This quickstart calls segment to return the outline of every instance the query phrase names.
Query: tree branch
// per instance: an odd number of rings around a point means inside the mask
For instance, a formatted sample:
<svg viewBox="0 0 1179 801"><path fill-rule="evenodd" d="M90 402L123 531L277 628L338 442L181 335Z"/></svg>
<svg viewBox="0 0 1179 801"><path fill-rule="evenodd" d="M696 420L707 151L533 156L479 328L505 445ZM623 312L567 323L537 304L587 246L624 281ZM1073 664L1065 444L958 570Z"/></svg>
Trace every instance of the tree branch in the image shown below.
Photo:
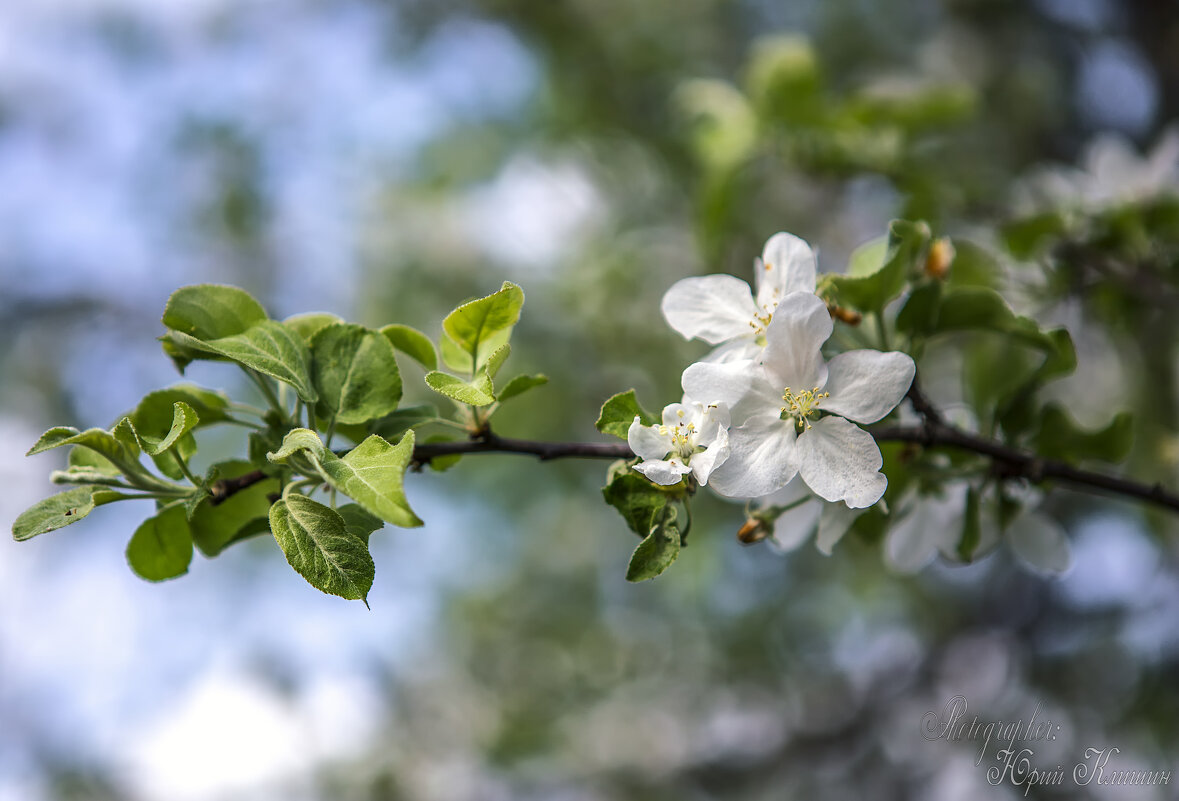
<svg viewBox="0 0 1179 801"><path fill-rule="evenodd" d="M1167 491L1159 484L1150 485L1119 477L1081 469L1061 461L1044 459L1033 453L1008 446L994 440L966 432L945 422L936 408L923 393L915 379L906 397L923 420L919 425L875 427L869 430L877 442L895 442L910 443L927 448L948 448L970 452L989 458L1003 478L1021 478L1037 484L1052 481L1144 501L1179 512L1179 495ZM411 464L418 469L438 457L484 453L510 453L534 456L543 461L562 458L628 459L635 455L624 442L551 442L504 438L487 431L480 436L466 441L431 443L415 446ZM222 503L234 494L264 479L263 471L254 471L232 479L221 479L211 487L211 505Z"/></svg>

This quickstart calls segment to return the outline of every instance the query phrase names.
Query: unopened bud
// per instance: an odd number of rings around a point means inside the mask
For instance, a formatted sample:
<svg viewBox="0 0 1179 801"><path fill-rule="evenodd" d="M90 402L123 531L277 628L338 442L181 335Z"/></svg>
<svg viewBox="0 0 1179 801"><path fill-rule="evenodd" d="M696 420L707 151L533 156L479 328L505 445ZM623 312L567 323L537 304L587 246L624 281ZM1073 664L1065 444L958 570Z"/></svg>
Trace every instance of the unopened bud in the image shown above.
<svg viewBox="0 0 1179 801"><path fill-rule="evenodd" d="M862 313L833 304L828 304L828 310L831 317L851 326L858 325L862 319Z"/></svg>
<svg viewBox="0 0 1179 801"><path fill-rule="evenodd" d="M944 237L935 240L930 244L925 265L925 272L928 276L937 280L944 280L949 272L956 253L955 249L949 238Z"/></svg>
<svg viewBox="0 0 1179 801"><path fill-rule="evenodd" d="M746 545L753 544L765 539L771 533L769 524L765 521L754 518L751 518L746 520L737 533L737 538L741 543Z"/></svg>

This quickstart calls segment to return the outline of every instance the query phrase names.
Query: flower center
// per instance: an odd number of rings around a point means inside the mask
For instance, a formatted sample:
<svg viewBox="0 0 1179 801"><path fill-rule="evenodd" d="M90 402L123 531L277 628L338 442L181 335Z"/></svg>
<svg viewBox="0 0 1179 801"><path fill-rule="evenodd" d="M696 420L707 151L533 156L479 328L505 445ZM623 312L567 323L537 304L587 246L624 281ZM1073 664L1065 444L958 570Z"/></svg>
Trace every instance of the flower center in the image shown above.
<svg viewBox="0 0 1179 801"><path fill-rule="evenodd" d="M674 453L686 461L696 452L696 423L686 422L682 419L673 426L660 425L658 433L671 439ZM682 410L677 413L681 418L685 417Z"/></svg>
<svg viewBox="0 0 1179 801"><path fill-rule="evenodd" d="M818 403L829 396L829 392L820 392L818 387L800 392L796 394L787 386L782 397L785 404L780 410L784 416L793 418L797 421L802 423L805 429L809 429L811 424L808 418L819 413Z"/></svg>

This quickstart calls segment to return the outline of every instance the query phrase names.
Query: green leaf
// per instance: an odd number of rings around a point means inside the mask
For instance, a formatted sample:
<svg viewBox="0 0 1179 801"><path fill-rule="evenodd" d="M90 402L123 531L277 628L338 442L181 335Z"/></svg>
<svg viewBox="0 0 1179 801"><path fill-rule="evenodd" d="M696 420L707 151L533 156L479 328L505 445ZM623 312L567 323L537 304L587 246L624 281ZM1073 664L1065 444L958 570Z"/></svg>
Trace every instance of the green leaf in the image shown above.
<svg viewBox="0 0 1179 801"><path fill-rule="evenodd" d="M642 425L654 425L660 421L642 409L637 400L634 388L625 392L614 395L603 404L596 426L600 432L613 435L623 439L627 439L629 428L637 414Z"/></svg>
<svg viewBox="0 0 1179 801"><path fill-rule="evenodd" d="M13 523L13 538L18 541L27 540L35 536L55 530L83 519L99 504L94 497L99 490L89 486L70 489L41 500L21 514Z"/></svg>
<svg viewBox="0 0 1179 801"><path fill-rule="evenodd" d="M1040 457L1076 463L1086 459L1096 459L1112 463L1120 462L1128 456L1133 442L1133 428L1131 414L1124 412L1115 415L1108 425L1096 431L1087 430L1080 427L1064 408L1056 404L1048 404L1042 409L1039 428L1034 439L1035 450Z"/></svg>
<svg viewBox="0 0 1179 801"><path fill-rule="evenodd" d="M633 553L628 566L626 577L629 582L639 582L657 577L675 562L681 548L681 538L676 523L677 512L675 507L667 506L654 512L649 524L649 533L637 547Z"/></svg>
<svg viewBox="0 0 1179 801"><path fill-rule="evenodd" d="M384 521L366 511L358 504L352 503L343 505L336 510L344 522L347 532L367 543L372 533L384 527Z"/></svg>
<svg viewBox="0 0 1179 801"><path fill-rule="evenodd" d="M1003 240L1012 255L1020 259L1031 259L1044 250L1055 240L1067 232L1067 225L1064 217L1058 212L1045 212L1008 223L1000 230Z"/></svg>
<svg viewBox="0 0 1179 801"><path fill-rule="evenodd" d="M850 255L846 275L854 277L858 277L871 275L879 271L886 261L889 248L889 236L881 236L867 242L855 248Z"/></svg>
<svg viewBox="0 0 1179 801"><path fill-rule="evenodd" d="M426 384L436 392L461 403L477 406L489 405L495 401L494 391L491 380L485 371L480 371L473 382L469 383L451 375L437 371L432 371L425 376Z"/></svg>
<svg viewBox="0 0 1179 801"><path fill-rule="evenodd" d="M248 293L238 287L210 284L185 286L174 292L167 301L162 320L165 326L199 340L213 340L234 336L267 319L267 314L261 305Z"/></svg>
<svg viewBox="0 0 1179 801"><path fill-rule="evenodd" d="M395 411L402 394L402 384L392 345L386 337L363 326L345 323L337 323L325 327L315 334L311 344L312 378L321 403L338 422L345 424L360 424Z"/></svg>
<svg viewBox="0 0 1179 801"><path fill-rule="evenodd" d="M127 546L126 555L128 563L135 574L148 581L164 581L187 573L193 554L193 543L183 507L177 505L147 520L137 528Z"/></svg>
<svg viewBox="0 0 1179 801"><path fill-rule="evenodd" d="M120 475L120 469L107 458L85 446L75 446L70 449L67 463L69 468L89 469L99 473L114 477Z"/></svg>
<svg viewBox="0 0 1179 801"><path fill-rule="evenodd" d="M533 388L547 384L548 380L547 376L540 374L534 375L519 375L511 379L499 392L497 398L501 403L511 398L522 394Z"/></svg>
<svg viewBox="0 0 1179 801"><path fill-rule="evenodd" d="M489 355L484 369L488 376L492 378L496 376L503 364L510 355L511 351L510 344L506 343L499 347Z"/></svg>
<svg viewBox="0 0 1179 801"><path fill-rule="evenodd" d="M645 536L650 532L652 515L663 509L671 499L669 493L659 489L644 477L630 470L628 465L626 471L613 474L602 491L606 503L616 508L623 517L630 529L640 536Z"/></svg>
<svg viewBox="0 0 1179 801"><path fill-rule="evenodd" d="M489 355L506 342L506 337L519 318L525 295L520 287L506 281L500 290L486 297L463 304L450 313L443 321L444 332L466 353L473 357L475 369L482 367Z"/></svg>
<svg viewBox="0 0 1179 801"><path fill-rule="evenodd" d="M442 361L450 369L463 373L472 373L474 368L471 356L466 352L448 336L444 334L441 339L439 345Z"/></svg>
<svg viewBox="0 0 1179 801"><path fill-rule="evenodd" d="M429 403L410 407L404 407L376 421L370 422L367 434L377 434L389 441L400 438L405 431L434 421L438 418L438 409ZM363 440L362 436L353 440L358 443Z"/></svg>
<svg viewBox="0 0 1179 801"><path fill-rule="evenodd" d="M281 323L266 319L235 335L215 339L201 340L175 330L167 335L173 343L195 353L213 354L230 360L291 385L305 403L314 403L318 397L311 380L309 363L310 356L308 347L296 333Z"/></svg>
<svg viewBox="0 0 1179 801"><path fill-rule="evenodd" d="M896 319L896 327L898 331L914 339L928 336L936 330L942 293L942 283L938 281L931 281L914 289L898 313Z"/></svg>
<svg viewBox="0 0 1179 801"><path fill-rule="evenodd" d="M133 427L126 417L110 431L94 428L83 431L70 427L56 427L48 430L25 455L30 456L66 445L75 445L91 450L124 473L142 475L147 472L139 462L139 446Z"/></svg>
<svg viewBox="0 0 1179 801"><path fill-rule="evenodd" d="M422 522L412 511L404 494L403 484L405 472L412 458L415 439L414 431L409 430L395 447L380 437L373 434L342 458L326 451L320 459L320 463L331 485L357 502L369 512L394 525L402 527L422 526Z"/></svg>
<svg viewBox="0 0 1179 801"><path fill-rule="evenodd" d="M842 306L849 306L864 312L877 313L902 292L930 236L929 228L925 223L896 220L890 224L888 245L884 260L874 272L855 275L833 275L830 279L834 292L834 299ZM870 269L859 263L869 256L863 254L854 266L858 270Z"/></svg>
<svg viewBox="0 0 1179 801"><path fill-rule="evenodd" d="M198 425L199 419L196 412L186 402L178 401L173 404L173 420L169 430L163 439L156 440L145 435L142 438L147 453L152 456L157 456L168 450Z"/></svg>
<svg viewBox="0 0 1179 801"><path fill-rule="evenodd" d="M214 557L231 544L269 528L268 514L271 503L268 496L279 492L281 488L277 479L267 478L235 493L216 505L206 502L199 505L193 513L190 522L192 540L205 556ZM233 479L252 471L257 468L250 462L242 460L231 460L215 464L210 470L205 481L209 486L219 479Z"/></svg>
<svg viewBox="0 0 1179 801"><path fill-rule="evenodd" d="M155 391L146 395L129 415L135 429L145 440L149 438L160 440L167 436L175 421L174 403L184 402L199 416L199 428L229 420L228 408L229 400L225 394L189 384L181 384Z"/></svg>
<svg viewBox="0 0 1179 801"><path fill-rule="evenodd" d="M267 459L272 462L283 462L299 451L308 450L315 459L322 459L329 453L325 448L322 441L317 433L307 428L298 428L290 431L286 434L278 451L267 453Z"/></svg>
<svg viewBox="0 0 1179 801"><path fill-rule="evenodd" d="M431 459L429 463L430 469L436 472L444 472L455 466L461 461L462 454L452 454L444 456L437 456ZM440 434L428 437L424 440L424 444L447 442L452 442L457 441L455 437Z"/></svg>
<svg viewBox="0 0 1179 801"><path fill-rule="evenodd" d="M333 314L320 312L315 312L291 316L283 320L283 324L295 332L309 347L316 333L331 325L344 322L341 318Z"/></svg>
<svg viewBox="0 0 1179 801"><path fill-rule="evenodd" d="M438 362L437 356L433 343L425 334L409 326L396 324L391 324L380 329L380 333L387 338L396 351L405 353L429 370L437 370Z"/></svg>
<svg viewBox="0 0 1179 801"><path fill-rule="evenodd" d="M342 517L332 509L297 493L275 503L270 509L269 518L272 531L289 564L313 586L325 593L348 599L359 599L365 602L375 576L375 568L366 544L362 539L349 532Z"/></svg>

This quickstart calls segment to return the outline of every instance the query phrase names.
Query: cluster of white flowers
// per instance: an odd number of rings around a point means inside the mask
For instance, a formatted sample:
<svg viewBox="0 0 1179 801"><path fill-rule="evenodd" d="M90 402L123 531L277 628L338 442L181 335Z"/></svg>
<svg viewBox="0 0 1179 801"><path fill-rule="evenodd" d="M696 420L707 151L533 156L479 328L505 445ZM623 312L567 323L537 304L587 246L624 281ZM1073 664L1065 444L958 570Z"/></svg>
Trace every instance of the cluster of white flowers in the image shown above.
<svg viewBox="0 0 1179 801"><path fill-rule="evenodd" d="M887 484L880 451L871 435L855 424L879 421L901 402L915 374L914 362L906 353L857 350L840 353L827 362L820 350L834 330L827 304L815 295L816 257L805 241L788 233L771 236L755 266L755 294L746 283L728 274L682 279L669 289L660 305L666 320L679 334L718 346L704 359L688 367L682 375L683 401L665 408L661 426L643 426L637 416L629 431L630 448L644 460L636 468L657 484L674 484L688 473L728 498L770 499L798 477L815 496L846 510L869 507L881 499ZM834 510L827 518L845 519L844 530L854 517Z"/></svg>

